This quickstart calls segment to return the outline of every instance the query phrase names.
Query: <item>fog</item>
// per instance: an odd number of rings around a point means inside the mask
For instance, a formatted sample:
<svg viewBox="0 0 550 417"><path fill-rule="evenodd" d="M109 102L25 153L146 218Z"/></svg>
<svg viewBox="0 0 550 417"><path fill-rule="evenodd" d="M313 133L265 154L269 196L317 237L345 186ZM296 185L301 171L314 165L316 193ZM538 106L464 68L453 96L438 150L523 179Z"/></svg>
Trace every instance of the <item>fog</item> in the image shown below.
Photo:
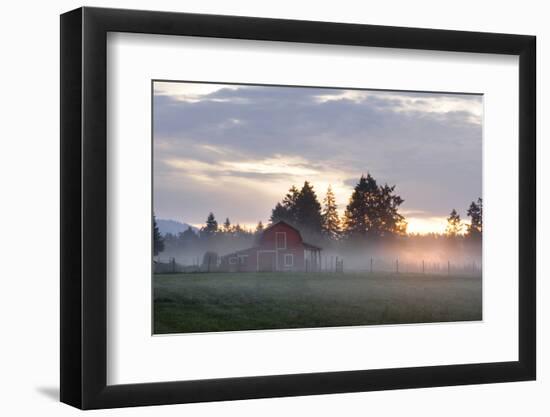
<svg viewBox="0 0 550 417"><path fill-rule="evenodd" d="M399 238L394 241L360 244L353 246L345 243L343 250L337 248L336 253L343 257L345 264L345 270L352 271L362 271L409 272L459 273L468 272L477 273L481 270L482 260L481 242L474 242L462 237L450 239L443 236L412 236Z"/></svg>
<svg viewBox="0 0 550 417"><path fill-rule="evenodd" d="M396 272L447 274L481 274L482 260L482 243L481 238L476 239L463 236L448 237L440 234L396 236L347 240L331 240L321 237L304 234L304 241L322 249L318 268L319 272L335 270L336 260L343 262L343 272ZM156 258L157 264L173 264L169 267L160 270L170 272L194 272L203 270L207 262L209 272L225 272L219 266L224 256L257 246L260 233L242 231L235 233L220 233L210 236L202 236L198 233L176 236L168 234L164 236L164 249Z"/></svg>

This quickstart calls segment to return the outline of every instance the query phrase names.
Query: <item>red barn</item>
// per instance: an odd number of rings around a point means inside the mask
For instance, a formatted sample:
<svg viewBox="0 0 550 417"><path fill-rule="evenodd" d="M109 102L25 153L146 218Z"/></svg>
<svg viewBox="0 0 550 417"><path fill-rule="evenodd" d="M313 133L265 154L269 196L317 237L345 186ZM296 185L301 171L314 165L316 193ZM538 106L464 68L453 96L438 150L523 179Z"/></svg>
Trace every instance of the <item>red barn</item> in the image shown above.
<svg viewBox="0 0 550 417"><path fill-rule="evenodd" d="M319 271L321 264L321 248L304 242L298 229L283 221L279 221L265 229L260 237L256 246L226 255L221 258L220 270L231 272L264 272L287 271Z"/></svg>

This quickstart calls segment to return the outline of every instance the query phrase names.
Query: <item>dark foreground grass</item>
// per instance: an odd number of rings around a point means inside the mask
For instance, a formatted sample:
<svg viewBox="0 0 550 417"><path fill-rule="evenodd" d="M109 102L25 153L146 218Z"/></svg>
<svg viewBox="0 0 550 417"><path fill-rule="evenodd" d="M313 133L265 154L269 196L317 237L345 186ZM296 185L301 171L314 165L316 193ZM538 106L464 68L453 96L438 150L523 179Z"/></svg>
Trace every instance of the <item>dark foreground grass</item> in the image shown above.
<svg viewBox="0 0 550 417"><path fill-rule="evenodd" d="M271 329L306 328L340 326L437 322L482 320L482 290L480 277L412 274L389 274L349 273L343 274L261 273L234 274L228 273L197 273L193 274L154 275L154 334Z"/></svg>

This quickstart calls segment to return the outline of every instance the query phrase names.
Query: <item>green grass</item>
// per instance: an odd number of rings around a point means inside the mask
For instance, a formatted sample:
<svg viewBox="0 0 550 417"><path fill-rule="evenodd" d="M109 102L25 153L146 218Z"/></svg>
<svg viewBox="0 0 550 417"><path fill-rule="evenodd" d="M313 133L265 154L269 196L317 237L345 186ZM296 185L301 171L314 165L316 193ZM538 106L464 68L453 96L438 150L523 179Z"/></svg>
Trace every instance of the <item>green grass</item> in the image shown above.
<svg viewBox="0 0 550 417"><path fill-rule="evenodd" d="M190 274L154 275L154 334L271 329L364 325L482 320L482 290L480 277L412 274L390 274L348 273L344 274L266 273L233 274L229 273L196 273Z"/></svg>

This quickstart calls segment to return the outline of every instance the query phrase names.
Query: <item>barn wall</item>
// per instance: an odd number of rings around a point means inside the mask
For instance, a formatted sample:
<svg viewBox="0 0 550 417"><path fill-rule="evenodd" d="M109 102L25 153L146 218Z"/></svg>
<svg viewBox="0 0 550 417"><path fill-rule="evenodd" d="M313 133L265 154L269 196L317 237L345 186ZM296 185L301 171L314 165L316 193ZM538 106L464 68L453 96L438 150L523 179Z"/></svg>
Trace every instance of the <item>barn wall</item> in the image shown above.
<svg viewBox="0 0 550 417"><path fill-rule="evenodd" d="M296 230L289 226L283 223L281 223L273 226L266 230L262 236L260 240L260 247L267 249L275 249L276 235L277 232L285 232L287 241L287 248L292 247L297 247L302 245L302 240L300 234Z"/></svg>
<svg viewBox="0 0 550 417"><path fill-rule="evenodd" d="M260 269L268 269L266 260L273 256L273 269L280 271L305 271L304 245L300 233L289 225L281 223L271 227L264 232L259 241L258 246L251 248L246 251L241 251L237 254L230 254L223 257L220 270L230 272L256 272L258 269L258 257L260 252L263 261ZM276 249L276 245L277 233L286 233L286 249ZM237 256L244 254L248 255L246 262L242 263L230 264L229 259L233 256ZM285 266L285 254L293 254L293 265L290 267ZM274 251L272 254L268 251Z"/></svg>

